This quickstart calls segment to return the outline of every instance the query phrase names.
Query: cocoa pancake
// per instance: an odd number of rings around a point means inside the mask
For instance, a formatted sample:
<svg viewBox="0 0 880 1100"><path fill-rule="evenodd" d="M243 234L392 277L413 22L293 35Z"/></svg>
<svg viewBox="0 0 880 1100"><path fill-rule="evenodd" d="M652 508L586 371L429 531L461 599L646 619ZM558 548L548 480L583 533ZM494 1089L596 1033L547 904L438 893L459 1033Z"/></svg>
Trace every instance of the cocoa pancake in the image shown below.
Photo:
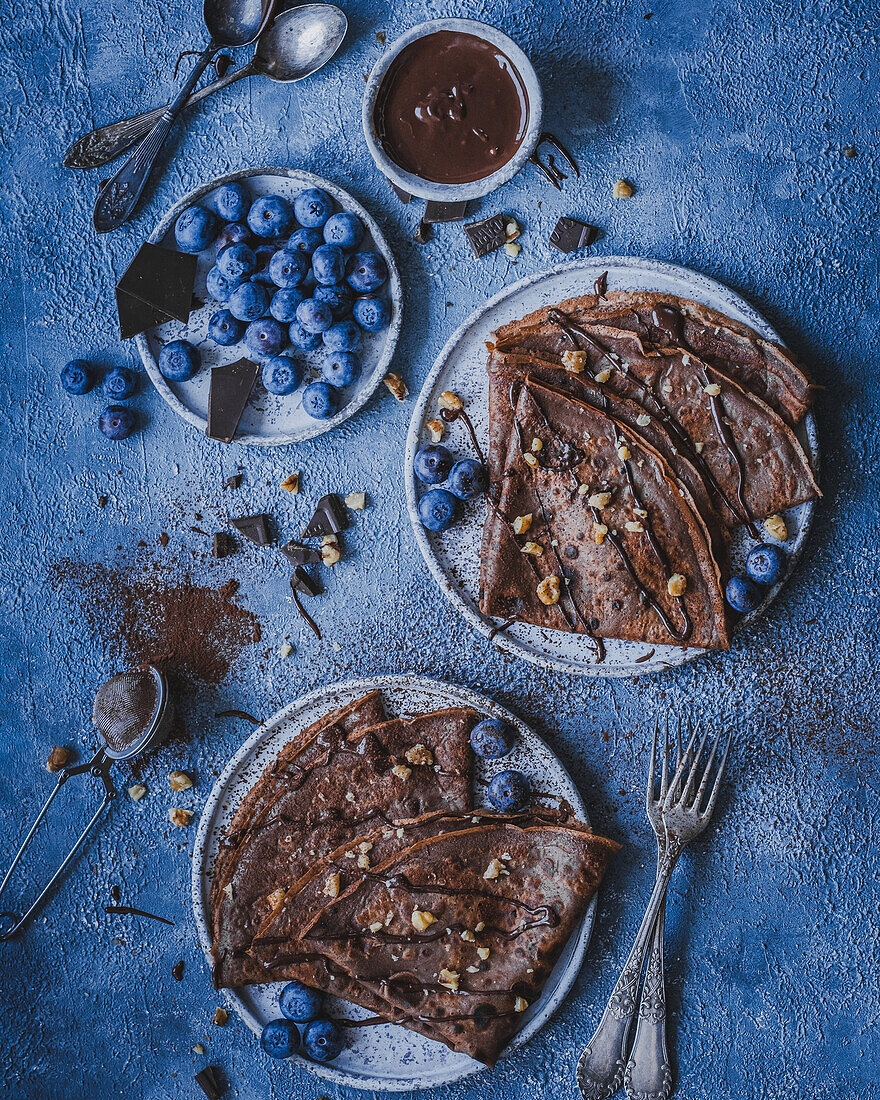
<svg viewBox="0 0 880 1100"><path fill-rule="evenodd" d="M266 980L263 969L247 956L254 934L287 888L317 860L355 834L378 823L412 818L435 809L463 811L471 807L471 753L468 734L480 716L469 709L451 708L408 720L393 719L364 730L347 731L336 722L305 741L298 739L284 750L283 768L292 780L261 802L229 864L213 912L214 984L219 988Z"/></svg>
<svg viewBox="0 0 880 1100"><path fill-rule="evenodd" d="M584 831L554 824L524 825L493 823L422 839L391 858L364 871L303 930L302 942L344 971L366 992L391 1004L400 1014L398 1023L440 1041L492 1066L516 1027L522 1011L538 997L563 948L584 913L618 844Z"/></svg>
<svg viewBox="0 0 880 1100"><path fill-rule="evenodd" d="M645 356L670 347L688 351L720 370L768 404L791 426L800 422L812 403L814 388L806 372L783 347L762 337L749 327L699 303L671 295L647 292L612 292L600 298L594 294L567 300L554 307L546 307L497 330L493 335L494 344L500 351L515 347L541 351L563 351L567 345L560 338L560 330L550 319L557 313L563 313L573 323L590 331L594 325L630 331L639 338Z"/></svg>
<svg viewBox="0 0 880 1100"><path fill-rule="evenodd" d="M729 645L719 567L711 552L709 533L689 495L660 454L636 430L588 404L528 379L520 391L500 498L487 514L487 551L481 563L482 613L594 637L599 658L603 655L602 637L669 645L725 648ZM529 526L518 534L517 517L530 517Z"/></svg>

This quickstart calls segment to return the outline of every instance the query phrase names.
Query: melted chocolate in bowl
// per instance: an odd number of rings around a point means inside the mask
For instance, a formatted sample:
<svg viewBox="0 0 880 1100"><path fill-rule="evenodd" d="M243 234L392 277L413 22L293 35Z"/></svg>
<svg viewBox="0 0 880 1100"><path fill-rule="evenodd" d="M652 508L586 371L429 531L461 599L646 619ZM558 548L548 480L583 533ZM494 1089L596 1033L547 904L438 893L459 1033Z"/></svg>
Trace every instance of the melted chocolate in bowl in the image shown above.
<svg viewBox="0 0 880 1100"><path fill-rule="evenodd" d="M525 135L529 110L528 97L521 78L509 58L494 45L474 35L450 31L437 31L408 44L392 63L382 83L376 105L376 127L383 150L400 168L424 180L444 184L461 184L481 180L500 169L514 156Z"/></svg>

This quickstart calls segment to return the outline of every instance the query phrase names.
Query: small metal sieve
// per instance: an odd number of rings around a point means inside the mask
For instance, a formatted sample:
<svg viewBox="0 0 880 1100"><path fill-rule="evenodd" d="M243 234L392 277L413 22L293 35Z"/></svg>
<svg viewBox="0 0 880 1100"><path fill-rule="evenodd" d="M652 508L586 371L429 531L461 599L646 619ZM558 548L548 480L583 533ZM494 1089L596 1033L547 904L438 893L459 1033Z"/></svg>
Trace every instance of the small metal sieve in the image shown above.
<svg viewBox="0 0 880 1100"><path fill-rule="evenodd" d="M12 874L62 786L74 775L87 773L103 781L105 795L100 805L41 893L21 917L13 912L0 912L0 941L9 940L24 926L70 863L105 808L117 795L110 773L114 762L132 759L164 739L170 727L173 712L164 675L152 666L117 674L99 688L94 700L92 720L104 743L89 762L61 770L56 785L41 809L0 884L1 896Z"/></svg>

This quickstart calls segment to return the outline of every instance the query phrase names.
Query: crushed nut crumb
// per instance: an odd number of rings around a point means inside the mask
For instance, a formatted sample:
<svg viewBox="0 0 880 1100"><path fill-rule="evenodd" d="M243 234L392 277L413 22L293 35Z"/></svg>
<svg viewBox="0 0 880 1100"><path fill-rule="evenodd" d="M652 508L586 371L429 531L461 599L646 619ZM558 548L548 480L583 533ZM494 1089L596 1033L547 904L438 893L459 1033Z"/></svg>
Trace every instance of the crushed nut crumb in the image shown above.
<svg viewBox="0 0 880 1100"><path fill-rule="evenodd" d="M637 417L636 421L637 425L643 427L648 426L651 422L651 418L647 413L642 413Z"/></svg>
<svg viewBox="0 0 880 1100"><path fill-rule="evenodd" d="M694 445L697 454L701 454L705 446L704 442L696 442Z"/></svg>
<svg viewBox="0 0 880 1100"><path fill-rule="evenodd" d="M485 928L485 922L481 921L475 926L475 932L482 932Z"/></svg>
<svg viewBox="0 0 880 1100"><path fill-rule="evenodd" d="M490 952L490 947L477 947L477 953L480 959L485 960L489 958Z"/></svg>
<svg viewBox="0 0 880 1100"><path fill-rule="evenodd" d="M586 366L587 359L586 352L579 350L567 350L563 352L561 359L563 365L566 370L572 373L579 374L583 372Z"/></svg>
<svg viewBox="0 0 880 1100"><path fill-rule="evenodd" d="M181 808L169 808L168 812L168 816L171 823L178 827L185 827L189 825L192 819L193 815L192 811Z"/></svg>
<svg viewBox="0 0 880 1100"><path fill-rule="evenodd" d="M222 1007L218 1007L215 1012L213 1019L213 1023L217 1026L225 1026L228 1021L228 1011Z"/></svg>
<svg viewBox="0 0 880 1100"><path fill-rule="evenodd" d="M606 368L594 375L594 380L600 383L605 383L611 378L611 372L610 368Z"/></svg>
<svg viewBox="0 0 880 1100"><path fill-rule="evenodd" d="M323 889L323 895L334 899L339 895L340 889L340 874L337 872L330 874L325 882Z"/></svg>
<svg viewBox="0 0 880 1100"><path fill-rule="evenodd" d="M541 545L532 541L527 541L521 548L521 553L533 556L539 556L543 554L543 549Z"/></svg>
<svg viewBox="0 0 880 1100"><path fill-rule="evenodd" d="M467 942L475 942L475 937L474 933L466 929L461 934L461 939Z"/></svg>
<svg viewBox="0 0 880 1100"><path fill-rule="evenodd" d="M173 771L168 777L170 787L173 791L178 792L190 789L193 787L192 779L185 773L181 771Z"/></svg>
<svg viewBox="0 0 880 1100"><path fill-rule="evenodd" d="M416 930L422 932L426 931L437 919L433 914L427 911L421 911L414 908L411 918L411 923Z"/></svg>
<svg viewBox="0 0 880 1100"><path fill-rule="evenodd" d="M147 792L147 788L143 785L139 784L134 784L132 787L128 788L127 792L130 798L134 801L138 801L144 797Z"/></svg>
<svg viewBox="0 0 880 1100"><path fill-rule="evenodd" d="M434 418L426 421L426 427L430 434L433 443L437 443L441 441L445 433L445 426L442 420L438 418Z"/></svg>
<svg viewBox="0 0 880 1100"><path fill-rule="evenodd" d="M639 521L632 520L626 521L625 526L626 530L632 533L640 533L644 531L643 525Z"/></svg>
<svg viewBox="0 0 880 1100"><path fill-rule="evenodd" d="M617 452L621 460L624 461L628 460L631 456L631 452L626 444L622 444L617 448Z"/></svg>
<svg viewBox="0 0 880 1100"><path fill-rule="evenodd" d="M408 389L402 377L398 374L394 372L388 372L383 378L383 382L391 394L399 401L404 401L408 395Z"/></svg>
<svg viewBox="0 0 880 1100"><path fill-rule="evenodd" d="M535 454L529 452L523 453L523 459L526 464L533 468L538 467L539 463L538 459Z"/></svg>
<svg viewBox="0 0 880 1100"><path fill-rule="evenodd" d="M500 860L493 858L490 862L482 877L486 880L493 880L498 878L501 873L505 870L503 863Z"/></svg>
<svg viewBox="0 0 880 1100"><path fill-rule="evenodd" d="M405 757L408 763L415 765L421 765L428 766L434 764L434 755L428 747L420 743L406 750Z"/></svg>
<svg viewBox="0 0 880 1100"><path fill-rule="evenodd" d="M384 928L383 922L380 921L371 923L368 927L371 933L376 933Z"/></svg>
<svg viewBox="0 0 880 1100"><path fill-rule="evenodd" d="M540 453L543 449L543 441L537 437L533 437L531 444L531 451L534 453Z"/></svg>
<svg viewBox="0 0 880 1100"><path fill-rule="evenodd" d="M594 542L598 545L602 545L609 531L609 529L607 525L603 523L594 523L591 530L591 535Z"/></svg>
<svg viewBox="0 0 880 1100"><path fill-rule="evenodd" d="M56 772L63 769L69 762L71 758L71 751L67 748L59 746L55 746L51 751L47 760L46 767L50 772Z"/></svg>
<svg viewBox="0 0 880 1100"><path fill-rule="evenodd" d="M514 519L512 526L515 534L523 534L529 531L532 525L533 519L533 514L529 513L524 515L518 516Z"/></svg>
<svg viewBox="0 0 880 1100"><path fill-rule="evenodd" d="M224 887L223 892L229 900L233 900L234 896L234 885L230 882Z"/></svg>
<svg viewBox="0 0 880 1100"><path fill-rule="evenodd" d="M514 1011L518 1013L524 1012L528 1007L528 1002L523 996L517 996L514 1005Z"/></svg>
<svg viewBox="0 0 880 1100"><path fill-rule="evenodd" d="M633 185L625 179L618 179L613 186L613 197L619 199L632 197L635 192Z"/></svg>
<svg viewBox="0 0 880 1100"><path fill-rule="evenodd" d="M460 411L463 407L463 401L458 395L451 391L444 391L440 396L438 402L441 408L451 411Z"/></svg>
<svg viewBox="0 0 880 1100"><path fill-rule="evenodd" d="M520 228L516 220L511 218L505 223L505 234L508 241L516 240L521 234Z"/></svg>
<svg viewBox="0 0 880 1100"><path fill-rule="evenodd" d="M205 1048L201 1043L196 1043L191 1049L193 1053L200 1056L205 1054Z"/></svg>
<svg viewBox="0 0 880 1100"><path fill-rule="evenodd" d="M352 510L363 510L366 505L366 494L363 492L349 494L344 498L344 502L347 507Z"/></svg>
<svg viewBox="0 0 880 1100"><path fill-rule="evenodd" d="M393 775L403 781L406 781L410 776L412 772L412 769L403 764L397 764L392 767L391 771Z"/></svg>
<svg viewBox="0 0 880 1100"><path fill-rule="evenodd" d="M325 536L320 549L322 561L325 566L332 566L339 562L341 558L341 551L338 544L335 540L331 541Z"/></svg>
<svg viewBox="0 0 880 1100"><path fill-rule="evenodd" d="M787 526L783 517L777 513L766 518L763 523L765 531L772 537L778 541L785 542L788 537L788 533Z"/></svg>
<svg viewBox="0 0 880 1100"><path fill-rule="evenodd" d="M607 507L611 501L613 495L609 492L599 492L591 495L588 502L591 507L599 508L599 509Z"/></svg>
<svg viewBox="0 0 880 1100"><path fill-rule="evenodd" d="M300 472L296 471L290 475L281 482L281 488L292 493L298 493L300 489Z"/></svg>
<svg viewBox="0 0 880 1100"><path fill-rule="evenodd" d="M293 652L293 646L286 642L278 648L278 656L284 659L288 658Z"/></svg>
<svg viewBox="0 0 880 1100"><path fill-rule="evenodd" d="M669 577L667 584L667 590L669 594L675 597L682 596L686 590L687 586L687 579L683 574L676 573Z"/></svg>
<svg viewBox="0 0 880 1100"><path fill-rule="evenodd" d="M711 396L718 396L721 392L721 388L719 384L715 383L710 383L703 387L705 393Z"/></svg>
<svg viewBox="0 0 880 1100"><path fill-rule="evenodd" d="M545 606L552 606L559 602L561 593L559 578L554 575L544 578L538 585L536 591L539 599Z"/></svg>
<svg viewBox="0 0 880 1100"><path fill-rule="evenodd" d="M579 496L585 496L589 491L589 486L585 483L579 485L577 492Z"/></svg>
<svg viewBox="0 0 880 1100"><path fill-rule="evenodd" d="M440 970L438 977L440 985L454 992L459 991L460 973L444 968Z"/></svg>
<svg viewBox="0 0 880 1100"><path fill-rule="evenodd" d="M515 241L508 241L504 246L504 250L508 257L515 260L522 250L521 245Z"/></svg>

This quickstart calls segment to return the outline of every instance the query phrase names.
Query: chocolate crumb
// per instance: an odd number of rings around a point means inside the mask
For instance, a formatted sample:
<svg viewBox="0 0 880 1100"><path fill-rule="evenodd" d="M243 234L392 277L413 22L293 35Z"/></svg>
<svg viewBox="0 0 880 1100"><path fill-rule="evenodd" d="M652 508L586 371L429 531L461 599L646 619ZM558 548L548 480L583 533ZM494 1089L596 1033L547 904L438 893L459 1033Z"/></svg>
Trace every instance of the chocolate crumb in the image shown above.
<svg viewBox="0 0 880 1100"><path fill-rule="evenodd" d="M842 150L843 156L848 159L852 159L858 156L858 150L853 146L845 146Z"/></svg>
<svg viewBox="0 0 880 1100"><path fill-rule="evenodd" d="M98 497L97 503L97 507L101 509L105 508L108 502L108 498L105 494Z"/></svg>
<svg viewBox="0 0 880 1100"><path fill-rule="evenodd" d="M170 540L168 534L165 532L161 532L158 540L162 547L165 548L167 547Z"/></svg>
<svg viewBox="0 0 880 1100"><path fill-rule="evenodd" d="M117 903L121 900L121 890L118 884L113 884L110 889L110 894L113 901Z"/></svg>
<svg viewBox="0 0 880 1100"><path fill-rule="evenodd" d="M239 474L236 474L229 477L224 484L224 488L232 490L238 489L241 485L243 480L243 475Z"/></svg>
<svg viewBox="0 0 880 1100"><path fill-rule="evenodd" d="M182 960L173 966L171 973L174 979L178 981L182 981L184 973L185 965L184 961Z"/></svg>
<svg viewBox="0 0 880 1100"><path fill-rule="evenodd" d="M383 47L386 43L386 33L383 31L378 31L375 36L377 43Z"/></svg>
<svg viewBox="0 0 880 1100"><path fill-rule="evenodd" d="M418 224L413 235L413 239L416 243L421 244L427 243L431 240L432 234L430 224L423 219Z"/></svg>

